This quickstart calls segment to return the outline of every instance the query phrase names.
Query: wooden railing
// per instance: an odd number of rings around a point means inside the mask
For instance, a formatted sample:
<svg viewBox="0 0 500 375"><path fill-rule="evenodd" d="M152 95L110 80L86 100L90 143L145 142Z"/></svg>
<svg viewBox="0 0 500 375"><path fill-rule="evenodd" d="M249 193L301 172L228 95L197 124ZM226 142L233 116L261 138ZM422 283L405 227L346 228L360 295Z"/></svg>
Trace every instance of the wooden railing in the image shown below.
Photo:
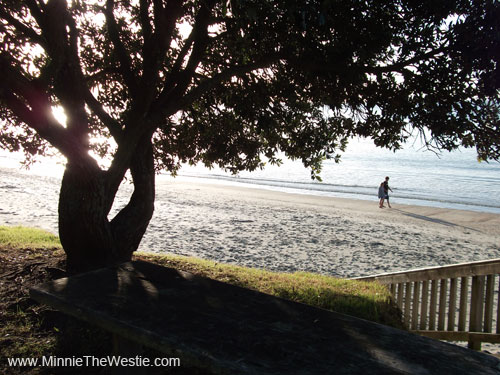
<svg viewBox="0 0 500 375"><path fill-rule="evenodd" d="M500 259L421 269L356 278L357 280L376 281L388 285L395 300L402 312L405 323L408 328L416 333L441 340L456 341L467 341L470 348L480 350L481 342L500 343L500 292Z"/></svg>

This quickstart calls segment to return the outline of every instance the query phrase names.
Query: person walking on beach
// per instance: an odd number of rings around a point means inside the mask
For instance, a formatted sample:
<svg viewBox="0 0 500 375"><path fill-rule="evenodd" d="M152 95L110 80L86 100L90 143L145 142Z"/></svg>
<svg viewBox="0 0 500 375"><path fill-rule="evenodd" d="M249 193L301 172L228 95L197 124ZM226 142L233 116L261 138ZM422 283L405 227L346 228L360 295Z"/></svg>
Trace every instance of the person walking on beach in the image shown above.
<svg viewBox="0 0 500 375"><path fill-rule="evenodd" d="M379 208L383 208L384 207L383 205L385 197L385 195L384 182L381 182L378 190L379 206Z"/></svg>
<svg viewBox="0 0 500 375"><path fill-rule="evenodd" d="M391 206L389 202L389 189L392 193L393 192L392 190L389 186L389 176L385 177L385 181L382 183L384 190L384 199L387 200L387 204L390 209L391 207ZM382 204L380 208L383 208L383 201L382 199Z"/></svg>

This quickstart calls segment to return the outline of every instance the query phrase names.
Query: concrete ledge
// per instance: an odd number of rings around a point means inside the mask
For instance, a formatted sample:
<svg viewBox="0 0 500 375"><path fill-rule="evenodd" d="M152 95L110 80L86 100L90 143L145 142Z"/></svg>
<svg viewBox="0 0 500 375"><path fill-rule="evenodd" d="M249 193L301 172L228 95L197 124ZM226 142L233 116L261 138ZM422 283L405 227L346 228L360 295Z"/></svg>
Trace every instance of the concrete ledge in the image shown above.
<svg viewBox="0 0 500 375"><path fill-rule="evenodd" d="M293 302L175 270L144 262L130 262L118 266L58 280L30 289L31 296L66 313L101 327L125 338L205 368L207 373L228 374L488 374L500 374L499 360L491 356L371 322Z"/></svg>

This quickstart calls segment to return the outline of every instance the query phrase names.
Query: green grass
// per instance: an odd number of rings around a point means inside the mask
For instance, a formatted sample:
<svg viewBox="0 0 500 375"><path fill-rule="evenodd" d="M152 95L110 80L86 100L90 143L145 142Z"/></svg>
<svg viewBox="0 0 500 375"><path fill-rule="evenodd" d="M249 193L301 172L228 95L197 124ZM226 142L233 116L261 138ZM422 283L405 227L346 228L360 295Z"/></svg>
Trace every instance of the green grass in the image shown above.
<svg viewBox="0 0 500 375"><path fill-rule="evenodd" d="M0 226L0 246L17 248L22 249L51 249L62 248L58 236L41 229L18 226L14 227Z"/></svg>
<svg viewBox="0 0 500 375"><path fill-rule="evenodd" d="M376 282L367 282L343 279L318 274L302 272L292 273L279 273L258 269L218 263L197 258L172 255L162 255L138 252L137 258L201 275L213 279L266 293L287 299L381 323L403 329L400 313L392 301L390 293L386 287Z"/></svg>
<svg viewBox="0 0 500 375"><path fill-rule="evenodd" d="M38 334L39 327L42 322L40 320L34 319L28 314L19 308L17 311L9 311L3 314L8 314L7 320L0 328L0 332L2 340L2 348L0 351L3 357L39 357L47 353L53 352L55 347L55 337L48 335L42 336Z"/></svg>

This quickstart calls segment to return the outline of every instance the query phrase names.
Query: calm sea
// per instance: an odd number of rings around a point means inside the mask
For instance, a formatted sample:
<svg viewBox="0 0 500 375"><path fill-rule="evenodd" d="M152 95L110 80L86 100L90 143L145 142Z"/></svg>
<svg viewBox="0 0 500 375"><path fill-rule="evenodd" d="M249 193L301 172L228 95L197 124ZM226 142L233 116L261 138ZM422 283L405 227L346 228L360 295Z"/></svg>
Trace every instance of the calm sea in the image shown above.
<svg viewBox="0 0 500 375"><path fill-rule="evenodd" d="M213 183L240 185L288 192L377 201L378 186L386 176L390 176L390 185L393 190L390 201L395 204L409 204L489 212L500 214L500 162L477 162L475 150L468 149L452 152L444 152L439 155L412 144L395 153L384 149L376 148L370 140L352 140L347 150L342 156L341 162L325 161L321 175L323 182L311 181L309 170L302 166L301 162L284 159L283 165L279 167L269 165L263 170L252 172L243 172L235 176L216 168L210 170L200 166L183 166L178 177L207 181ZM62 165L55 162L36 165L29 173L54 177L62 177ZM0 167L14 168L19 166L20 156L7 154L3 151L0 155ZM161 183L162 177L157 180Z"/></svg>
<svg viewBox="0 0 500 375"><path fill-rule="evenodd" d="M340 163L326 160L321 175L323 182L313 182L310 177L310 172L302 166L300 161L284 160L282 167L268 166L263 170L252 172L242 172L238 175L234 176L219 169L208 170L200 166L193 167L187 166L180 170L179 176L207 179L224 183L249 185L269 189L289 192L377 201L378 187L386 176L390 176L390 186L393 190L390 202L397 203L480 211L500 214L500 162L478 162L475 150L467 149L451 152L444 152L438 155L413 143L396 152L375 147L370 140L352 140Z"/></svg>

